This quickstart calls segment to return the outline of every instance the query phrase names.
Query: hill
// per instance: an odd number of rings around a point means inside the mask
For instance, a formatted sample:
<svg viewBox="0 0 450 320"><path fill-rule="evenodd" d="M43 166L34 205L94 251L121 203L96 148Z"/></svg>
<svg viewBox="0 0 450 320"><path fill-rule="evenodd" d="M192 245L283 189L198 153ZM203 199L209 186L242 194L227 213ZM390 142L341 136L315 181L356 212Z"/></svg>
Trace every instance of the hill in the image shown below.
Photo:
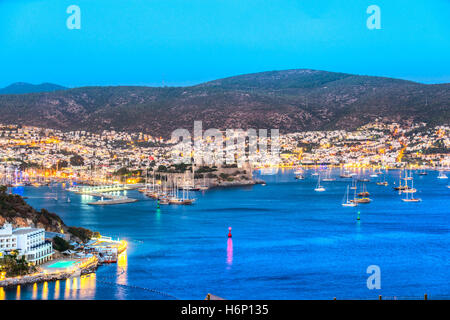
<svg viewBox="0 0 450 320"><path fill-rule="evenodd" d="M85 228L77 227L68 227L59 216L44 209L37 211L25 202L25 201L20 195L6 194L6 186L0 186L0 227L5 223L10 223L15 227L30 227L42 228L47 231L67 234L71 235L71 239L85 242L89 240L95 233Z"/></svg>
<svg viewBox="0 0 450 320"><path fill-rule="evenodd" d="M10 85L4 88L0 88L0 94L23 94L28 93L45 92L49 92L61 90L65 90L68 89L62 86L50 83L44 83L36 85L30 84L28 83L18 82Z"/></svg>
<svg viewBox="0 0 450 320"><path fill-rule="evenodd" d="M192 129L194 120L203 120L203 128L268 128L279 128L281 132L292 132L304 130L318 130L340 128L355 128L377 118L400 122L411 121L423 121L431 124L450 123L450 84L427 85L404 80L302 69L256 73L226 78L188 87L85 87L60 91L19 95L0 95L0 122L33 125L68 130L80 130L99 131L105 129L146 132L158 136L168 136L176 128Z"/></svg>

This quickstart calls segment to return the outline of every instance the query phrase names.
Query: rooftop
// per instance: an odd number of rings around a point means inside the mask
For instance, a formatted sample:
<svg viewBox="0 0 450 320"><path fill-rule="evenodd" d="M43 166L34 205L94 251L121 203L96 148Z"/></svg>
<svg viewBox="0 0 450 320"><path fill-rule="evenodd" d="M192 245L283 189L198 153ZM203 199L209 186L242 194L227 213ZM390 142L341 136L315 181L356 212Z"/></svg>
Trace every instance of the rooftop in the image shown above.
<svg viewBox="0 0 450 320"><path fill-rule="evenodd" d="M32 228L21 228L19 229L15 229L13 232L13 234L25 234L33 232L44 231L44 229Z"/></svg>

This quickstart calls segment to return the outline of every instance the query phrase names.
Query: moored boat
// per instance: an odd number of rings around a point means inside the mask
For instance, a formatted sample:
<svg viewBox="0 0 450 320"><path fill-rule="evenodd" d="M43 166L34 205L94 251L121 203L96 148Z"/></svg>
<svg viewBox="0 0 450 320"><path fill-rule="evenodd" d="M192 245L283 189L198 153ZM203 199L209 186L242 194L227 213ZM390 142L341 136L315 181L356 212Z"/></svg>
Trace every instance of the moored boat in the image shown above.
<svg viewBox="0 0 450 320"><path fill-rule="evenodd" d="M343 204L342 202L342 206L347 207L353 207L357 206L357 203L355 202L350 201L349 198L349 186L347 186L346 195L345 193ZM356 194L356 191L355 192ZM355 198L356 200L356 197Z"/></svg>
<svg viewBox="0 0 450 320"><path fill-rule="evenodd" d="M320 176L319 174L318 183L315 189L313 189L317 192L323 192L327 190L322 186L320 184Z"/></svg>
<svg viewBox="0 0 450 320"><path fill-rule="evenodd" d="M358 203L361 203L366 204L371 202L371 199L367 197L363 197L365 198L358 198L350 201L360 204Z"/></svg>

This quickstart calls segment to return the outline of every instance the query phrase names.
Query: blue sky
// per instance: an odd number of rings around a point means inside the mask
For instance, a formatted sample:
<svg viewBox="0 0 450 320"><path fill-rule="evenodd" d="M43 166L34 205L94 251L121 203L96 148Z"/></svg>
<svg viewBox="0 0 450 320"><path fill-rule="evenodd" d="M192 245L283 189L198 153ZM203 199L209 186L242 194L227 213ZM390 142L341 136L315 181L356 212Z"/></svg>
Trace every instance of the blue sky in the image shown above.
<svg viewBox="0 0 450 320"><path fill-rule="evenodd" d="M305 68L401 78L427 83L450 82L450 0L314 0L69 0L0 0L0 87L19 81L35 83L51 82L72 87L90 85L162 85L187 85L238 74L274 70ZM81 30L70 30L66 27L67 7L74 4L81 8ZM367 7L374 4L381 8L381 30L370 30L366 27Z"/></svg>

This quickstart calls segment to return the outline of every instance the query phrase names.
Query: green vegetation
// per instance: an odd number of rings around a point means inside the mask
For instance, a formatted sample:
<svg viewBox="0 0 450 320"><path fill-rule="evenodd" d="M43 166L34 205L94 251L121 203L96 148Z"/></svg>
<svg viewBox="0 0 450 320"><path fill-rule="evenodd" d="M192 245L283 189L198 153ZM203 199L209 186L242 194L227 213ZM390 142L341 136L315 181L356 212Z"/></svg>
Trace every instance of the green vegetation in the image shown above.
<svg viewBox="0 0 450 320"><path fill-rule="evenodd" d="M20 170L24 171L24 170L32 168L36 169L41 167L40 164L33 162L28 162L22 161L19 167L20 169Z"/></svg>
<svg viewBox="0 0 450 320"><path fill-rule="evenodd" d="M68 167L68 162L64 160L59 160L56 164L52 165L52 169L59 169Z"/></svg>
<svg viewBox="0 0 450 320"><path fill-rule="evenodd" d="M207 173L217 171L217 167L202 166L195 171L197 173Z"/></svg>
<svg viewBox="0 0 450 320"><path fill-rule="evenodd" d="M61 252L71 249L73 249L73 245L72 247L67 241L60 237L56 236L53 239L52 244L54 249Z"/></svg>
<svg viewBox="0 0 450 320"><path fill-rule="evenodd" d="M126 167L123 167L119 169L113 173L113 175L118 176L129 176L131 175L131 171Z"/></svg>
<svg viewBox="0 0 450 320"><path fill-rule="evenodd" d="M310 70L285 70L243 75L219 80L189 87L87 87L51 92L22 95L0 95L0 110L3 122L27 124L51 128L97 132L113 128L118 131L143 131L156 136L168 137L175 128L191 128L192 118L185 115L192 114L210 128L226 129L230 127L243 128L279 128L282 133L308 130L343 129L354 129L378 118L397 121L422 121L433 125L449 123L450 109L446 107L450 100L450 84L426 85L403 80ZM84 106L71 114L66 112L71 102ZM52 112L47 112L49 100L54 101Z"/></svg>
<svg viewBox="0 0 450 320"><path fill-rule="evenodd" d="M82 166L84 165L84 161L83 157L82 157L79 155L75 155L70 158L70 164L73 166Z"/></svg>
<svg viewBox="0 0 450 320"><path fill-rule="evenodd" d="M6 254L0 257L0 272L6 272L6 277L13 277L26 275L30 273L37 271L35 267L27 262L24 256L18 257L18 252L13 250L10 254Z"/></svg>
<svg viewBox="0 0 450 320"><path fill-rule="evenodd" d="M158 170L157 168L157 172L166 172L168 171L167 167L163 165L159 165Z"/></svg>
<svg viewBox="0 0 450 320"><path fill-rule="evenodd" d="M85 243L92 239L92 238L96 238L100 237L100 234L98 232L94 232L88 229L80 227L69 227L68 230L68 232L80 239L81 241Z"/></svg>
<svg viewBox="0 0 450 320"><path fill-rule="evenodd" d="M229 174L224 173L220 173L219 177L224 180L229 181L229 182L234 181L234 178Z"/></svg>

